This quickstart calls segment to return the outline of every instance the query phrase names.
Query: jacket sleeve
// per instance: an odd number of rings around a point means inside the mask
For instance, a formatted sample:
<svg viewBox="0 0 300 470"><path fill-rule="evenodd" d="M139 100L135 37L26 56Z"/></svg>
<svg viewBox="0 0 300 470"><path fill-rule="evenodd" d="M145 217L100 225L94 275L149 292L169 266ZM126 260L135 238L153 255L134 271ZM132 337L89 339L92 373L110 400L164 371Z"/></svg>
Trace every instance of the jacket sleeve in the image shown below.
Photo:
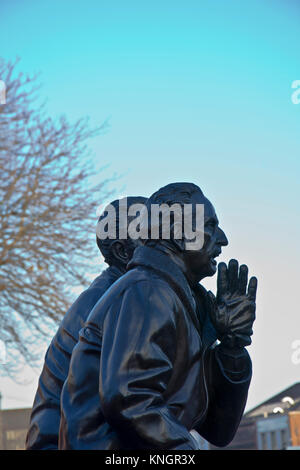
<svg viewBox="0 0 300 470"><path fill-rule="evenodd" d="M68 343L75 344L75 339L66 337L60 329L53 339L47 351L42 372L39 379L38 386L34 401L30 420L30 424L26 439L26 450L54 450L58 448L58 432L60 420L60 397L61 389L65 379L65 370L69 362L72 348Z"/></svg>
<svg viewBox="0 0 300 470"><path fill-rule="evenodd" d="M178 335L171 297L160 286L160 282L139 281L128 289L123 296L119 312L111 310L108 314L104 323L99 385L102 408L106 419L129 448L142 449L162 449L187 450L196 448L195 441L185 427L177 420L168 407L165 397L167 385L171 379L176 353Z"/></svg>
<svg viewBox="0 0 300 470"><path fill-rule="evenodd" d="M204 422L194 428L205 438L214 445L221 447L228 445L231 442L235 435L241 420L247 400L248 390L250 384L252 373L252 365L250 356L244 347L239 356L234 356L230 357L222 351L221 344L207 351L207 355L204 359L205 374L207 378L207 384L209 400L208 410Z"/></svg>
<svg viewBox="0 0 300 470"><path fill-rule="evenodd" d="M70 358L74 347L78 340L79 331L90 311L100 297L98 289L93 288L89 288L80 295L70 308L66 314L46 353L43 369L39 378L38 387L33 404L29 428L26 439L26 450L54 450L58 448L58 436L60 421L60 396L63 384L68 374Z"/></svg>

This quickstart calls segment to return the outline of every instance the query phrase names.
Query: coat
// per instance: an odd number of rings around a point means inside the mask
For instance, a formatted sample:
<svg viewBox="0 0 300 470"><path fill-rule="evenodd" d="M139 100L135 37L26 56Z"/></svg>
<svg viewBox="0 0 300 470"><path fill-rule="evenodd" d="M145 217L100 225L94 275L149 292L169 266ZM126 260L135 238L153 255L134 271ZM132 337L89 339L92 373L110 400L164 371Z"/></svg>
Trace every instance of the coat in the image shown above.
<svg viewBox="0 0 300 470"><path fill-rule="evenodd" d="M164 252L145 246L136 249L127 273L118 280L100 300L91 312L79 336L79 340L73 351L68 377L63 386L61 401L61 419L59 441L59 449L103 449L107 450L136 449L157 449L180 450L196 449L195 443L189 431L194 428L211 443L218 446L225 446L233 439L245 407L252 371L250 358L245 349L242 370L231 373L216 342L217 335L204 308L206 300L206 290L200 286L194 293L179 266Z"/></svg>
<svg viewBox="0 0 300 470"><path fill-rule="evenodd" d="M26 449L31 450L57 449L60 418L60 397L63 384L68 374L70 360L73 349L77 342L79 337L79 332L93 307L105 292L113 283L117 279L121 276L121 272L115 267L109 267L98 276L92 283L87 290L84 291L72 305L64 317L46 353L43 369L39 378L38 387L35 397L30 420L30 425L26 440Z"/></svg>

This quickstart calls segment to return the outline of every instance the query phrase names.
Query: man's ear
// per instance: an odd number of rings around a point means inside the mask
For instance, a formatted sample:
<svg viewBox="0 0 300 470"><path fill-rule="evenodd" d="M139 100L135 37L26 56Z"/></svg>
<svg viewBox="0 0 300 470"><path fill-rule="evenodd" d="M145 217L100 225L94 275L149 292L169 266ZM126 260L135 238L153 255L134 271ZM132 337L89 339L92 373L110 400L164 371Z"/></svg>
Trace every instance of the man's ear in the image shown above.
<svg viewBox="0 0 300 470"><path fill-rule="evenodd" d="M127 265L130 259L130 253L127 246L126 245L126 240L115 240L112 244L110 249L111 249L112 256L120 263Z"/></svg>

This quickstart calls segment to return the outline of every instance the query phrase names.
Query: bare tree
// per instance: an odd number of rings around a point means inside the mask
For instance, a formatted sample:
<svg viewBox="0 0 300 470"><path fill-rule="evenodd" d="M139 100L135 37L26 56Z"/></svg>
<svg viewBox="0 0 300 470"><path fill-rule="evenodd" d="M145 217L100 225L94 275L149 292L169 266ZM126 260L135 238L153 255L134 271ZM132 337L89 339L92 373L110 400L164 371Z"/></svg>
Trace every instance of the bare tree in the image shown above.
<svg viewBox="0 0 300 470"><path fill-rule="evenodd" d="M95 236L91 237L95 230L95 211L100 202L108 197L107 180L91 187L92 166L87 158L89 154L86 144L87 139L102 131L105 124L91 131L86 118L70 124L64 116L55 121L45 115L44 106L36 106L36 76L26 76L16 71L16 63L0 60L0 79L6 84L6 104L0 106L0 172L1 176L0 195L1 199L0 216L0 339L6 344L7 358L5 372L14 375L22 359L31 365L35 365L38 341L47 339L70 305L73 299L69 288L75 285L87 286L85 273L91 270L90 259L96 253Z"/></svg>

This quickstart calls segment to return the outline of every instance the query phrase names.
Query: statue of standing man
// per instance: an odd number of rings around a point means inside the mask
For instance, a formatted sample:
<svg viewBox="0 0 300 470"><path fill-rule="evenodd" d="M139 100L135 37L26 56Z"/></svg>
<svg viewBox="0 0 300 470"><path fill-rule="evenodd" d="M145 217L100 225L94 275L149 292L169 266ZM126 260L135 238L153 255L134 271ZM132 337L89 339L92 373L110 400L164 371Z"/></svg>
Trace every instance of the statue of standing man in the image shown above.
<svg viewBox="0 0 300 470"><path fill-rule="evenodd" d="M217 270L216 258L228 243L225 233L221 229L213 206L198 186L191 183L174 183L161 188L148 199L146 206L151 225L151 206L178 204L183 210L189 205L194 226L198 205L205 209L202 229L203 243L200 248L192 249L184 234L181 239L175 236L177 221L170 217L171 235L169 239L162 236L165 228L160 217L159 237L153 238L149 235L135 251L124 275L104 294L89 314L72 354L68 376L62 389L59 449L97 449L114 450L131 449L184 450L197 449L197 444L190 430L194 430L215 446L225 446L233 439L244 411L252 373L251 359L245 347L251 343L252 327L255 317L255 304L257 281L253 276L248 283L248 270L245 265L239 266L237 260L219 264L216 297L199 284L204 278L215 274Z"/></svg>

